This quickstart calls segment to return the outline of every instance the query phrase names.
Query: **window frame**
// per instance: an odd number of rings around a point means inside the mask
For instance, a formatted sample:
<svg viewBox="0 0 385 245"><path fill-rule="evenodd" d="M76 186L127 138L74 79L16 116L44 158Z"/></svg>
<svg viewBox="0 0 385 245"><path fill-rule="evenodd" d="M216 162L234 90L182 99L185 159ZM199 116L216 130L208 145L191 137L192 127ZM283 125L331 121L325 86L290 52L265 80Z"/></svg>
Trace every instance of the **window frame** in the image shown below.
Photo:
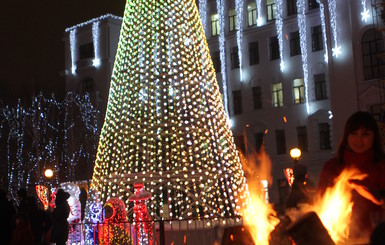
<svg viewBox="0 0 385 245"><path fill-rule="evenodd" d="M233 46L235 47L231 47L230 57L231 61L231 70L240 68L240 62L239 57L238 46Z"/></svg>
<svg viewBox="0 0 385 245"><path fill-rule="evenodd" d="M318 124L319 130L319 141L320 145L319 146L320 150L331 150L330 130L330 126L329 123L325 122L327 123L320 123Z"/></svg>
<svg viewBox="0 0 385 245"><path fill-rule="evenodd" d="M324 73L320 73L320 74L313 74L314 84L315 100L324 100L328 98L327 95L327 87L325 75Z"/></svg>
<svg viewBox="0 0 385 245"><path fill-rule="evenodd" d="M232 32L237 30L237 22L236 11L235 9L231 9L230 8L228 17L229 25L229 32ZM230 12L235 11L232 13Z"/></svg>
<svg viewBox="0 0 385 245"><path fill-rule="evenodd" d="M252 3L248 3L247 7L248 19L248 27L256 26L257 24L257 17L258 19L257 12L256 3L254 2L250 2Z"/></svg>
<svg viewBox="0 0 385 245"><path fill-rule="evenodd" d="M249 42L249 65L255 65L259 64L259 45L258 41L253 41L255 42Z"/></svg>
<svg viewBox="0 0 385 245"><path fill-rule="evenodd" d="M303 104L305 101L305 96L304 91L305 93L304 84L303 78L298 78L293 80L293 92L294 104ZM301 81L301 83L300 84L296 84L297 81Z"/></svg>
<svg viewBox="0 0 385 245"><path fill-rule="evenodd" d="M301 54L300 39L299 30L292 32L288 35L290 35L290 56L294 56L299 55Z"/></svg>
<svg viewBox="0 0 385 245"><path fill-rule="evenodd" d="M262 90L260 86L254 86L253 88L252 86L253 102L253 110L262 109Z"/></svg>
<svg viewBox="0 0 385 245"><path fill-rule="evenodd" d="M297 136L298 148L302 150L300 151L303 151L307 152L308 150L308 142L307 127L305 126L300 126L296 127Z"/></svg>
<svg viewBox="0 0 385 245"><path fill-rule="evenodd" d="M274 108L283 107L283 95L282 82L280 82L272 84L272 100L273 106Z"/></svg>
<svg viewBox="0 0 385 245"><path fill-rule="evenodd" d="M276 18L276 5L275 0L271 0L271 3L268 3L269 0L267 0L266 3L266 19L269 23L269 21L274 21Z"/></svg>
<svg viewBox="0 0 385 245"><path fill-rule="evenodd" d="M216 37L220 35L220 30L219 17L217 13L210 15L211 19L210 17L211 25L211 33L212 37Z"/></svg>
<svg viewBox="0 0 385 245"><path fill-rule="evenodd" d="M269 43L270 59L271 61L274 60L280 59L279 49L279 45L278 36L274 36L269 38Z"/></svg>
<svg viewBox="0 0 385 245"><path fill-rule="evenodd" d="M316 25L318 26L313 26L311 27L312 43L312 52L314 52L319 51L324 49L323 44L323 40L322 29L321 25Z"/></svg>
<svg viewBox="0 0 385 245"><path fill-rule="evenodd" d="M276 151L278 155L286 154L287 149L286 146L286 141L285 130L283 129L276 129L275 132L276 147Z"/></svg>
<svg viewBox="0 0 385 245"><path fill-rule="evenodd" d="M235 90L232 92L233 96L233 105L234 115L238 115L243 113L242 96L242 91L240 90Z"/></svg>

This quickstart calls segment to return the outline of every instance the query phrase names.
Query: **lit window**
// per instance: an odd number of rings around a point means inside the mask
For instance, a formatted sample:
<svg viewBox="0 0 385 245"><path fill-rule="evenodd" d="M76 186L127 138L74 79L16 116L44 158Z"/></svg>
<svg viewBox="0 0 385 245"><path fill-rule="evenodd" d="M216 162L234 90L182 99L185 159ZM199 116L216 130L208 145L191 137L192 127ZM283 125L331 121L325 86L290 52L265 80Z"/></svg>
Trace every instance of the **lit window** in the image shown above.
<svg viewBox="0 0 385 245"><path fill-rule="evenodd" d="M304 103L304 85L302 77L301 79L294 79L293 82L293 89L294 103L297 104Z"/></svg>
<svg viewBox="0 0 385 245"><path fill-rule="evenodd" d="M247 4L248 18L248 26L253 26L257 25L257 14L256 3L254 2Z"/></svg>
<svg viewBox="0 0 385 245"><path fill-rule="evenodd" d="M211 15L211 24L212 32L212 36L218 36L220 33L220 27L219 23L218 14L215 14Z"/></svg>
<svg viewBox="0 0 385 245"><path fill-rule="evenodd" d="M266 0L266 9L267 17L267 21L270 21L275 20L276 16L276 7L275 0Z"/></svg>
<svg viewBox="0 0 385 245"><path fill-rule="evenodd" d="M282 107L283 105L283 96L282 87L282 83L276 83L272 85L272 95L273 107Z"/></svg>
<svg viewBox="0 0 385 245"><path fill-rule="evenodd" d="M229 9L229 31L235 31L237 27L237 22L236 13L235 9L231 9L230 11Z"/></svg>

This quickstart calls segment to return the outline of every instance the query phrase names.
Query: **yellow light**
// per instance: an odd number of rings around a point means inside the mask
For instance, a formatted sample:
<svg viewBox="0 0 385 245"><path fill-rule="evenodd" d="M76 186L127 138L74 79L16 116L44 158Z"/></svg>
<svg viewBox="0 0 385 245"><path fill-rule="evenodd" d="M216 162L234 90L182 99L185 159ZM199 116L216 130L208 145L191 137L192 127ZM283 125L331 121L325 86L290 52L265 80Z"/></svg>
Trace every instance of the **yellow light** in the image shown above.
<svg viewBox="0 0 385 245"><path fill-rule="evenodd" d="M53 170L48 168L49 169L46 169L44 173L45 177L49 178L53 177Z"/></svg>
<svg viewBox="0 0 385 245"><path fill-rule="evenodd" d="M301 150L298 148L294 148L290 150L290 155L294 160L298 160L301 156Z"/></svg>

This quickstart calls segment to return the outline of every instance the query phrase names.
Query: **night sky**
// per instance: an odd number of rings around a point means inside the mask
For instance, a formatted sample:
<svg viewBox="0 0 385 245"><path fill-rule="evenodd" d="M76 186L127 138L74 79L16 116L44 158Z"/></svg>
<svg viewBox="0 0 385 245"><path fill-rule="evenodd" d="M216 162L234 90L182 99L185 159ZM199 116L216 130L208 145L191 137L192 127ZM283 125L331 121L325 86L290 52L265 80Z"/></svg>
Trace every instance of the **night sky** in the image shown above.
<svg viewBox="0 0 385 245"><path fill-rule="evenodd" d="M64 43L62 40L66 28L108 13L119 16L123 16L126 0L36 0L38 1L26 0L21 1L13 0L6 0L0 2L0 68L0 100L9 105L15 104L18 98L28 104L33 93L37 93L42 90L46 95L50 95L53 91L59 97L64 93L64 79L60 74L64 69Z"/></svg>

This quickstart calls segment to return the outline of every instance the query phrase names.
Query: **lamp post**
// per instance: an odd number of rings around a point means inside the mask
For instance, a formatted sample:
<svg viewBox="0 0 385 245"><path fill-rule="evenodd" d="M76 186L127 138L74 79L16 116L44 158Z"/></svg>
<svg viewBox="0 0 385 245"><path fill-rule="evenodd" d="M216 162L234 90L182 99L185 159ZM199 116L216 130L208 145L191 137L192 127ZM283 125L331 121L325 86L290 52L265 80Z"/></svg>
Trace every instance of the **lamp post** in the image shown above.
<svg viewBox="0 0 385 245"><path fill-rule="evenodd" d="M53 176L53 170L49 168L47 168L44 172L44 174L47 179L51 179Z"/></svg>
<svg viewBox="0 0 385 245"><path fill-rule="evenodd" d="M295 163L297 163L301 156L301 150L298 148L292 148L290 151L290 155L294 162Z"/></svg>

